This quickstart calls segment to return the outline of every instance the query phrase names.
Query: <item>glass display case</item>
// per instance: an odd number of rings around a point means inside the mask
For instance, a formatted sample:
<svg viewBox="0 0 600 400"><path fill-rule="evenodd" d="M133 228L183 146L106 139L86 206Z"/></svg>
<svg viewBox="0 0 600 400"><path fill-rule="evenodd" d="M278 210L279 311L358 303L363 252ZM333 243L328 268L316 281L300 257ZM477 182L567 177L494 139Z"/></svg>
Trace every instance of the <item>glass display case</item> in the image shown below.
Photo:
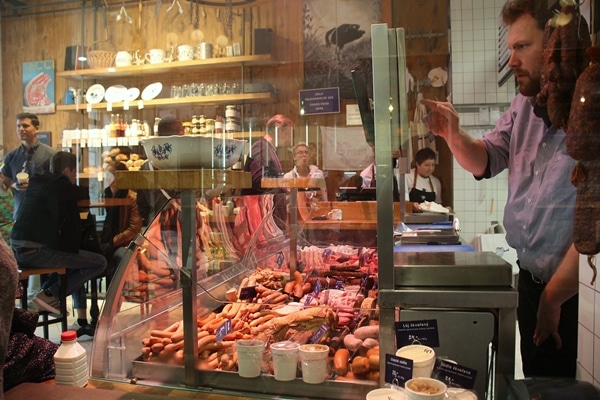
<svg viewBox="0 0 600 400"><path fill-rule="evenodd" d="M220 191L213 188L205 191L183 190L180 196L169 201L142 235L130 244L109 288L97 329L92 354L91 378L160 386L182 387L199 390L248 392L258 394L360 399L379 384L379 357L373 357L373 366L354 376L348 374L349 350L342 366L334 364L337 350L346 348L344 342L357 327L371 327L371 354L378 353L377 344L376 288L377 258L375 249L342 245L315 246L305 240L301 222L279 219L277 195L289 201L289 194L236 196L236 190ZM295 380L278 382L274 376L270 345L281 341L329 345L324 383L316 385L303 382L300 362ZM265 351L261 361L261 373L252 384L238 374L236 342L241 339L255 339L263 342ZM117 182L127 182L131 176L148 173L178 173L180 183L187 173L199 179L206 174L235 172L234 171L141 171L117 173ZM158 174L149 186L164 187ZM359 346L352 352L366 357L367 349ZM189 187L208 187L196 182ZM291 202L283 201L283 207L288 208Z"/></svg>

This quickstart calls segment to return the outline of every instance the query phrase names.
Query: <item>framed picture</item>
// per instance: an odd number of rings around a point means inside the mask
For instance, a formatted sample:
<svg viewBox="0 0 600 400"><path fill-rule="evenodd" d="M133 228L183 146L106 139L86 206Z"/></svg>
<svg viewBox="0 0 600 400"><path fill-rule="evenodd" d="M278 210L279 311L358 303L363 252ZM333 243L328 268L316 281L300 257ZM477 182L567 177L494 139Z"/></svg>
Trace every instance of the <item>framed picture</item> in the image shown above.
<svg viewBox="0 0 600 400"><path fill-rule="evenodd" d="M45 60L43 61L35 61L23 63L22 81L23 83L23 111L38 114L48 114L55 113L56 108L55 93L55 65L54 60Z"/></svg>
<svg viewBox="0 0 600 400"><path fill-rule="evenodd" d="M304 89L339 87L340 99L355 99L354 95L350 70L357 69L364 72L367 78L371 78L371 24L381 23L381 0L335 0L331 1L311 0L304 0L304 76L305 84Z"/></svg>

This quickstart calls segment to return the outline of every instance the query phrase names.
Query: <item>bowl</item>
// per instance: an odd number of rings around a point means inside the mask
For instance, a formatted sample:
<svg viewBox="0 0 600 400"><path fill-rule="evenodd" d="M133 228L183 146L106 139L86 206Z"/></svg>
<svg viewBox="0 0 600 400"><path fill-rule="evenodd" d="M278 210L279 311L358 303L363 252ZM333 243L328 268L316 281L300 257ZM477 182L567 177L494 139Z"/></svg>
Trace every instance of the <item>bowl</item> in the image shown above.
<svg viewBox="0 0 600 400"><path fill-rule="evenodd" d="M238 162L245 146L244 140L194 135L185 135L181 136L162 136L145 138L141 142L148 158L155 168L168 170L209 168L214 169L226 169Z"/></svg>
<svg viewBox="0 0 600 400"><path fill-rule="evenodd" d="M409 380L404 384L408 399L413 400L444 400L446 396L447 388L446 384L441 381L431 378L418 377Z"/></svg>

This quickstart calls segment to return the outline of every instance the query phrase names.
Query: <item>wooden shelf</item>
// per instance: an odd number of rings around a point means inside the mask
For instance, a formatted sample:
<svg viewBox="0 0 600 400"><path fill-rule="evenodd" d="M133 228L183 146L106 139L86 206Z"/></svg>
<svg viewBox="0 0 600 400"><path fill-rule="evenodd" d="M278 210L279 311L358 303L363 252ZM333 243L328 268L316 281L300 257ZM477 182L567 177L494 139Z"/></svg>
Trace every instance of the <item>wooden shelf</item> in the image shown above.
<svg viewBox="0 0 600 400"><path fill-rule="evenodd" d="M207 189L222 186L232 186L236 188L248 188L252 186L251 174L248 172L233 170L198 169L200 170L171 170L117 171L115 177L118 187L132 189L176 189L180 190L199 189Z"/></svg>
<svg viewBox="0 0 600 400"><path fill-rule="evenodd" d="M227 95L207 96L202 96L178 98L162 98L143 101L143 107L156 107L154 108L192 105L200 105L204 104L217 105L225 105L235 103L256 103L275 102L276 98L269 92L262 93L236 94ZM79 106L73 105L57 105L56 108L59 111L83 111L87 110L88 104L80 104ZM103 102L91 105L92 109L106 110L109 103ZM112 108L123 108L126 103L123 102L112 103ZM134 108L138 108L138 100L129 103L130 109Z"/></svg>
<svg viewBox="0 0 600 400"><path fill-rule="evenodd" d="M92 79L103 78L126 77L142 75L148 75L172 73L177 74L199 69L247 67L250 66L264 66L273 65L277 63L270 55L253 55L251 56L242 56L218 58L214 58L203 60L180 61L168 62L157 64L151 64L135 65L124 67L98 68L58 72L56 76L67 79Z"/></svg>
<svg viewBox="0 0 600 400"><path fill-rule="evenodd" d="M261 188L281 188L290 189L295 188L299 189L314 188L322 188L326 187L325 181L324 179L310 178L261 178Z"/></svg>

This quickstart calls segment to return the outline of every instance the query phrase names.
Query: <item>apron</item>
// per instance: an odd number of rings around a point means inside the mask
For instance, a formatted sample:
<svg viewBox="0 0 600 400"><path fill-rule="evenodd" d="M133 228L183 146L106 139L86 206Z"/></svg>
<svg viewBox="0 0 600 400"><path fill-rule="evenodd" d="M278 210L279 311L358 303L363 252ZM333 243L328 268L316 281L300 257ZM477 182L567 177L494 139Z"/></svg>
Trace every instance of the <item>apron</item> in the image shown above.
<svg viewBox="0 0 600 400"><path fill-rule="evenodd" d="M413 186L409 193L409 201L418 203L422 203L426 201L429 202L434 202L436 198L436 194L435 192L430 178L428 177L431 190L430 192L423 190L416 189L417 177L417 171L415 168L414 175L414 179Z"/></svg>

